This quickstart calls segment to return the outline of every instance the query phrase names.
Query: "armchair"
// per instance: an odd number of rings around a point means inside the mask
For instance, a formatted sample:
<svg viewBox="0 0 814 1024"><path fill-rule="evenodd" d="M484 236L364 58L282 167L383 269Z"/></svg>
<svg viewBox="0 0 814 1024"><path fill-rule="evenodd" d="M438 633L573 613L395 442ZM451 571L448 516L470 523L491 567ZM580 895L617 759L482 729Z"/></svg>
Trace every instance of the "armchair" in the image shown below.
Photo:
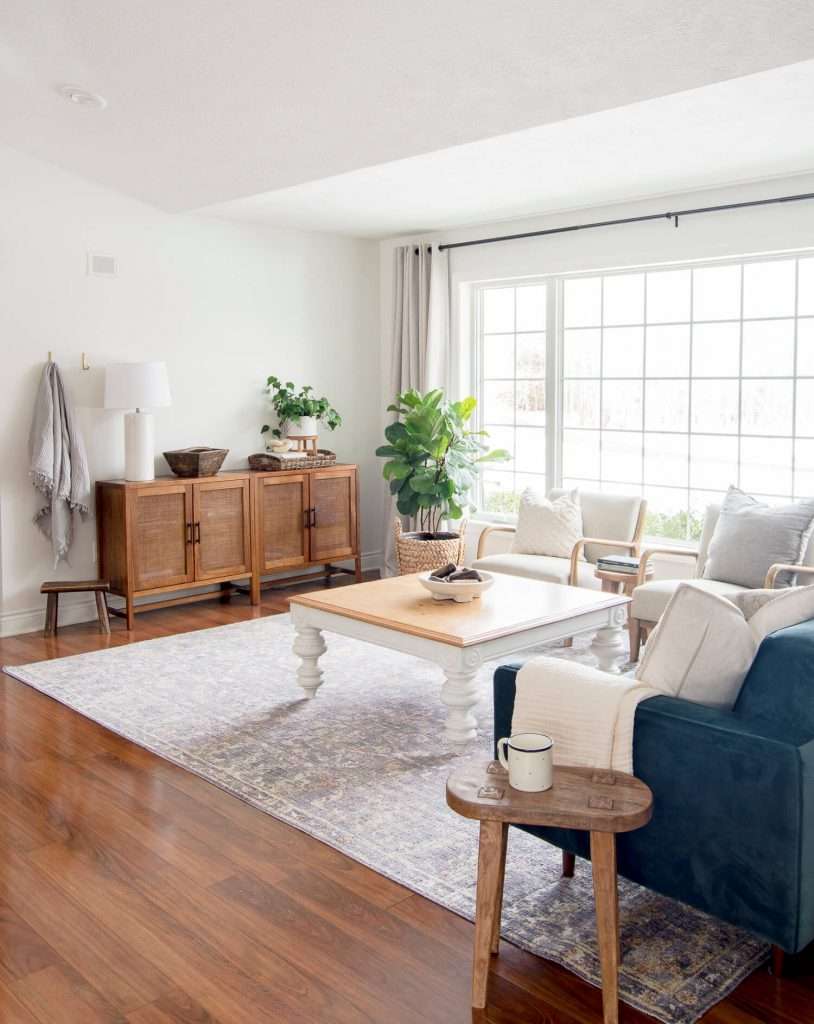
<svg viewBox="0 0 814 1024"><path fill-rule="evenodd" d="M643 700L636 710L633 753L635 774L652 788L655 812L648 826L618 838L619 872L632 881L747 929L775 946L775 964L782 962L780 951L799 952L814 940L814 704L811 681L814 658L814 620L774 632L764 639L732 711L716 709L665 695ZM501 666L494 675L494 739L511 734L518 665ZM571 830L528 827L527 831L564 850L564 874L573 873L573 856L590 857L587 833Z"/></svg>
<svg viewBox="0 0 814 1024"><path fill-rule="evenodd" d="M552 582L599 589L602 583L594 577L596 558L609 551L620 551L633 555L638 554L646 513L646 502L638 497L587 492L580 492L585 535L576 542L568 558L512 552L503 535L512 535L516 532L513 526L489 526L480 534L475 565L491 572L499 572ZM549 495L553 500L565 493L563 489L555 489Z"/></svg>
<svg viewBox="0 0 814 1024"><path fill-rule="evenodd" d="M701 538L697 548L662 546L647 547L641 554L639 570L629 610L629 627L631 654L631 661L636 662L639 657L641 644L658 621L681 579L658 579L646 582L647 564L654 555L665 554L692 560L694 564L692 578L695 585L725 597L737 595L747 589L739 585L703 577L709 545L720 511L719 504L707 507ZM776 585L776 577L780 572L791 571L797 574L814 574L814 540L811 541L802 565L777 564L770 567L766 576L764 586L771 589Z"/></svg>

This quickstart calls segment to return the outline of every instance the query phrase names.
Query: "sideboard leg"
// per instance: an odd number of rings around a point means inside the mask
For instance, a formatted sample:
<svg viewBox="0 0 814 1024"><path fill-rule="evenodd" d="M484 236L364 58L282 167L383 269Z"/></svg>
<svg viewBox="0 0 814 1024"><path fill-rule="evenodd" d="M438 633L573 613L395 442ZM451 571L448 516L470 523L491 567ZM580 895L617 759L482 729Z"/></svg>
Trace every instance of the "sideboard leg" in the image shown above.
<svg viewBox="0 0 814 1024"><path fill-rule="evenodd" d="M256 606L261 603L261 582L259 574L255 573L251 578L250 583L250 601L251 605Z"/></svg>
<svg viewBox="0 0 814 1024"><path fill-rule="evenodd" d="M777 945L773 945L771 951L771 973L777 978L783 977L785 966L785 961L786 955L784 950Z"/></svg>
<svg viewBox="0 0 814 1024"><path fill-rule="evenodd" d="M566 878L570 878L574 877L575 869L575 855L572 853L567 851L563 851L562 856L562 877Z"/></svg>
<svg viewBox="0 0 814 1024"><path fill-rule="evenodd" d="M134 601L131 596L127 596L125 600L126 602L126 627L128 631L133 631L135 624L135 614Z"/></svg>
<svg viewBox="0 0 814 1024"><path fill-rule="evenodd" d="M590 832L590 839L597 931L600 957L603 1001L603 1024L618 1024L619 1019L618 998L618 975L620 955L619 940L619 917L617 883L616 841L614 833Z"/></svg>
<svg viewBox="0 0 814 1024"><path fill-rule="evenodd" d="M292 650L301 660L297 675L297 681L304 691L307 698L313 698L323 681L323 672L318 663L319 659L326 649L326 645L320 630L311 626L295 624L296 635Z"/></svg>
<svg viewBox="0 0 814 1024"><path fill-rule="evenodd" d="M357 583L362 582L362 562L360 556L356 556L355 561L355 580Z"/></svg>

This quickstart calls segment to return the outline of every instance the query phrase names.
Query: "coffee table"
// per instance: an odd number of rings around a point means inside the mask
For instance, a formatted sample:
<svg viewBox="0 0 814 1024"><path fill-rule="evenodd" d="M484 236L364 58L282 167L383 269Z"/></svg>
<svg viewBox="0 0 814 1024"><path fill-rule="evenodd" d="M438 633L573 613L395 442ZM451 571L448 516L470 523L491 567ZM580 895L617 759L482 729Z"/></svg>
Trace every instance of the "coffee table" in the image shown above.
<svg viewBox="0 0 814 1024"><path fill-rule="evenodd" d="M652 793L647 785L629 774L585 768L555 766L551 790L535 793L517 791L509 785L508 774L497 761L478 760L454 771L447 780L447 804L462 816L480 821L472 997L472 1007L479 1009L485 1007L490 957L499 951L500 923L509 824L559 827L589 831L602 984L604 1024L618 1024L619 923L615 834L645 826L652 816Z"/></svg>
<svg viewBox="0 0 814 1024"><path fill-rule="evenodd" d="M441 701L448 707L444 734L452 744L462 744L476 738L477 723L473 711L480 700L475 678L484 662L532 648L543 643L587 632L595 633L592 648L600 667L613 672L623 647L621 638L629 597L495 573L493 586L480 598L468 604L434 600L421 586L416 574L378 580L292 597L290 607L296 634L293 651L299 657L298 682L308 697L314 697L324 678L318 661L326 649L323 631L348 636L435 662L442 669Z"/></svg>

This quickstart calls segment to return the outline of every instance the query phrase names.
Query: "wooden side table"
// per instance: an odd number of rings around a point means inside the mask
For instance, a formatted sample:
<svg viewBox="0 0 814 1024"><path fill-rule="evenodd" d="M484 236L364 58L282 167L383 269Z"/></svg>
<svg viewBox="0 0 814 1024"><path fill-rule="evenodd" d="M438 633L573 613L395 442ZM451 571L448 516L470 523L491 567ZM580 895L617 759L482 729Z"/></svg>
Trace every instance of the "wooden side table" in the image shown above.
<svg viewBox="0 0 814 1024"><path fill-rule="evenodd" d="M508 829L509 824L561 827L589 831L602 982L604 1024L618 1024L619 925L615 834L641 828L652 816L652 794L648 786L629 774L585 768L555 767L553 788L541 793L527 793L510 788L506 771L495 761L478 760L455 771L449 776L446 793L447 803L457 813L480 822L472 998L472 1008L485 1008L490 956L498 952Z"/></svg>
<svg viewBox="0 0 814 1024"><path fill-rule="evenodd" d="M44 634L46 637L56 635L58 626L58 605L59 595L63 593L93 593L95 597L100 633L110 634L108 611L105 595L110 591L110 583L106 580L91 580L89 581L46 581L41 585L40 593L47 595L46 619Z"/></svg>
<svg viewBox="0 0 814 1024"><path fill-rule="evenodd" d="M597 568L594 574L596 578L600 580L602 584L601 588L603 592L614 593L622 593L630 597L638 582L637 574L617 572ZM654 572L652 565L648 564L646 571L646 581L651 580Z"/></svg>

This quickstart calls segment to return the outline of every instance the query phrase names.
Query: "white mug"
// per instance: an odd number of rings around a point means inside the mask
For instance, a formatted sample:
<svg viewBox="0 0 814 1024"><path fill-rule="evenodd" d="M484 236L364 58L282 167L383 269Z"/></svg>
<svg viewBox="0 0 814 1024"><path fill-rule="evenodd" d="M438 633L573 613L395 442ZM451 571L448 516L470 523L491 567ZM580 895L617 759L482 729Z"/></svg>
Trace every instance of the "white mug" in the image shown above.
<svg viewBox="0 0 814 1024"><path fill-rule="evenodd" d="M550 737L543 734L523 733L500 739L497 743L497 753L500 762L509 773L509 783L512 788L527 792L540 792L550 789L553 783L553 758L552 753L553 743Z"/></svg>

